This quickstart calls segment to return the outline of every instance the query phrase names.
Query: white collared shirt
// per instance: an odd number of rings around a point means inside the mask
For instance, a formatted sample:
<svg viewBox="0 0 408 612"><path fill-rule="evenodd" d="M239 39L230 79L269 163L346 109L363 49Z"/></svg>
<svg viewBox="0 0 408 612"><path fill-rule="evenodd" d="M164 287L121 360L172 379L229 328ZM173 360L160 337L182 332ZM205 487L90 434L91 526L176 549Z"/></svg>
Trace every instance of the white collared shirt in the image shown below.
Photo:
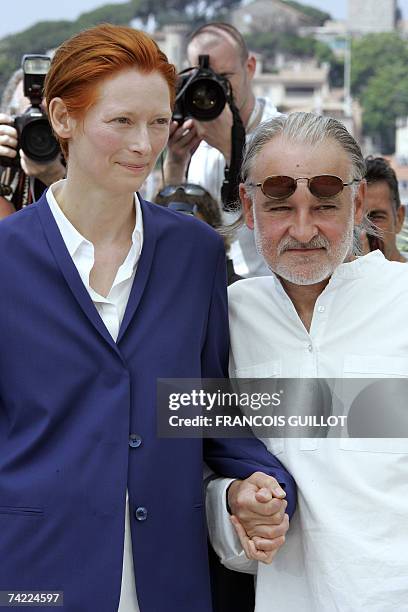
<svg viewBox="0 0 408 612"><path fill-rule="evenodd" d="M256 612L270 612L271 608L287 612L383 612L408 612L408 438L299 438L275 438L264 440L268 448L294 476L298 486L298 508L292 520L285 543L270 566L246 561L231 525L220 495L230 481L212 480L207 491L207 512L212 543L227 566L257 573ZM310 331L306 330L290 299L275 276L240 281L229 288L231 347L230 373L232 377L252 378L408 378L408 269L406 264L387 261L378 250L351 262L340 265L316 301Z"/></svg>
<svg viewBox="0 0 408 612"><path fill-rule="evenodd" d="M62 181L49 187L46 193L47 201L67 249L80 276L101 318L113 339L117 339L132 287L143 244L143 223L141 207L137 195L134 195L136 215L136 221L132 236L132 244L126 258L119 268L108 295L105 297L96 292L90 285L90 274L94 264L94 247L92 243L81 235L64 214L58 204L53 193L56 184L60 185ZM128 494L126 500L124 549L121 594L118 612L139 612L135 585L130 524Z"/></svg>

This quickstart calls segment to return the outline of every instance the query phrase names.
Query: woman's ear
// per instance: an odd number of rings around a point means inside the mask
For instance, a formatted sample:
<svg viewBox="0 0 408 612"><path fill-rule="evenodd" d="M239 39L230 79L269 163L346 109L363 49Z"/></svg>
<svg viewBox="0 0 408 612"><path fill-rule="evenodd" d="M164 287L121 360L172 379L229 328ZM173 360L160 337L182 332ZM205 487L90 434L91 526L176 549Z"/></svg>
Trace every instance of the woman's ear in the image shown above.
<svg viewBox="0 0 408 612"><path fill-rule="evenodd" d="M58 97L51 100L48 106L48 112L49 120L56 135L63 139L69 139L72 137L73 129L76 123L74 119L69 114L66 106L62 99Z"/></svg>

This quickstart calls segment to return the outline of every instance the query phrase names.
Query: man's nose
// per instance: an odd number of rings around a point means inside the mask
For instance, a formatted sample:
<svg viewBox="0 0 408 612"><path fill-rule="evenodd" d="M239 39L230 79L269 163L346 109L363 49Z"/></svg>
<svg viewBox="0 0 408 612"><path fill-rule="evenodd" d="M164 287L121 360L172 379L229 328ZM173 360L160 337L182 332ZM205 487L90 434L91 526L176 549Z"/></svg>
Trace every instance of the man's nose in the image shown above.
<svg viewBox="0 0 408 612"><path fill-rule="evenodd" d="M307 207L297 209L290 226L288 232L291 237L301 243L309 243L319 232L314 220L312 212Z"/></svg>

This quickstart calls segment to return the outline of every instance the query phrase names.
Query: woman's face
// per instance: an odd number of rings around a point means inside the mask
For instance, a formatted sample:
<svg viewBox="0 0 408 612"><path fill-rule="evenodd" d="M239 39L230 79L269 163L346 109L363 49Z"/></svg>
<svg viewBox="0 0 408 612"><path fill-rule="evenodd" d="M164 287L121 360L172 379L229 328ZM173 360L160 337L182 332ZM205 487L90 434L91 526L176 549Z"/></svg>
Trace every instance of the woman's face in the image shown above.
<svg viewBox="0 0 408 612"><path fill-rule="evenodd" d="M152 169L158 157L168 140L171 115L169 86L163 76L158 72L144 74L134 69L125 69L102 81L98 86L98 96L96 102L87 112L82 120L73 121L73 129L69 144L69 166L75 176L89 188L93 185L111 192L120 193L132 192L138 190Z"/></svg>

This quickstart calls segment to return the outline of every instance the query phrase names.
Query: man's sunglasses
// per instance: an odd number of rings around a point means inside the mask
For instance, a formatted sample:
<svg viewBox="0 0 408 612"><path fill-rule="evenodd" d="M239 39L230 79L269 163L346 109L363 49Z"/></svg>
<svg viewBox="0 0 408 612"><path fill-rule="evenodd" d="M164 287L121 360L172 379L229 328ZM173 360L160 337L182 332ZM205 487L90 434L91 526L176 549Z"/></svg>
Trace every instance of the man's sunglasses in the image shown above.
<svg viewBox="0 0 408 612"><path fill-rule="evenodd" d="M318 198L325 198L332 197L340 193L344 187L360 182L360 179L354 179L350 182L344 184L341 178L333 175L320 175L309 178L304 177L294 178L289 176L279 175L274 175L265 178L263 182L257 183L246 183L250 186L260 187L265 196L272 199L282 199L290 197L296 190L298 180L306 180L308 188L312 195Z"/></svg>
<svg viewBox="0 0 408 612"><path fill-rule="evenodd" d="M204 196L207 194L206 190L199 185L188 183L184 183L186 184L167 185L159 192L158 196L163 197L170 197L174 195L179 191L183 192L189 196Z"/></svg>

